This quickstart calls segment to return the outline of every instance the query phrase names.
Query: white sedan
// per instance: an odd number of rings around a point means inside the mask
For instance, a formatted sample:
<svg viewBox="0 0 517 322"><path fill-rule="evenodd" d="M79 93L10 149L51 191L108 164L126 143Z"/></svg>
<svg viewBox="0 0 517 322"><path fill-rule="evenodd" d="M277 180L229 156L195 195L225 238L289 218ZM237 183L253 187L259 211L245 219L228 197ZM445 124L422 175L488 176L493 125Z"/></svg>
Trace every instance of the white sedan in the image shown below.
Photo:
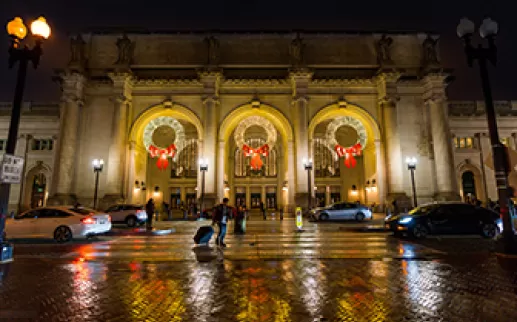
<svg viewBox="0 0 517 322"><path fill-rule="evenodd" d="M5 231L7 238L52 238L56 241L61 243L70 241L74 238L84 238L105 233L111 230L111 218L108 214L100 213L95 210L82 207L66 206L60 206L58 207L47 207L34 209L24 212L13 219L7 219Z"/></svg>

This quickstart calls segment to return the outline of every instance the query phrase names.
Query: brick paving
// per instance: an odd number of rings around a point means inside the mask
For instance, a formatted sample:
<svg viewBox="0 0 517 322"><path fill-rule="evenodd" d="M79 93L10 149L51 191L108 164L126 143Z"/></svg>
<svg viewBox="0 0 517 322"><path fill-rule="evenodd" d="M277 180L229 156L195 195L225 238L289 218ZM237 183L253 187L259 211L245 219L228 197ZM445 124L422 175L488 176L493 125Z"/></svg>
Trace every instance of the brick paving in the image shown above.
<svg viewBox="0 0 517 322"><path fill-rule="evenodd" d="M475 238L440 240L433 239L420 243L395 239L384 233L364 233L340 232L336 226L307 225L304 233L295 233L291 223L252 223L246 236L241 239L230 235L224 256L208 262L198 262L191 243L192 233L200 223L176 223L177 233L165 236L126 236L77 245L15 245L15 262L0 266L0 320L15 321L302 321L517 321L517 270L504 269L485 248L480 251ZM455 252L453 246L456 242L466 251L471 244L471 252Z"/></svg>

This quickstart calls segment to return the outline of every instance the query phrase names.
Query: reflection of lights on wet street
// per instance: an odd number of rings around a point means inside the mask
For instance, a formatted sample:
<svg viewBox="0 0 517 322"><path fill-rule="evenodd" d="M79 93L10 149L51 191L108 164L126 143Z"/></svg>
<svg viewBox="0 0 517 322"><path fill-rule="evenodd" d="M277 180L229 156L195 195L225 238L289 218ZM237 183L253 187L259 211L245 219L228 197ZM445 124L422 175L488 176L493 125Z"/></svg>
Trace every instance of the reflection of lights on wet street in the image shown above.
<svg viewBox="0 0 517 322"><path fill-rule="evenodd" d="M414 245L405 243L400 243L399 245L399 249L398 251L400 256L404 258L414 258L415 256L415 249L416 247Z"/></svg>

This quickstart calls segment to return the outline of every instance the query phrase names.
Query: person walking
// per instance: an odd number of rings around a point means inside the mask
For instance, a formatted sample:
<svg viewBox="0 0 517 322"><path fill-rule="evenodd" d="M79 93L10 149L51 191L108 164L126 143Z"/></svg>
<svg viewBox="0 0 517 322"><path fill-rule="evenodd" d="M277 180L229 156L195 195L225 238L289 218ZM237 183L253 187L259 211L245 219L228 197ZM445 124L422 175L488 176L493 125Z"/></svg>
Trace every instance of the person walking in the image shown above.
<svg viewBox="0 0 517 322"><path fill-rule="evenodd" d="M152 222L155 210L155 207L154 202L152 198L150 198L145 207L147 215L147 229L150 230L152 229Z"/></svg>
<svg viewBox="0 0 517 322"><path fill-rule="evenodd" d="M244 234L245 232L245 225L247 213L246 207L244 205L240 205L237 210L237 214L235 218L234 231L235 234Z"/></svg>
<svg viewBox="0 0 517 322"><path fill-rule="evenodd" d="M216 239L216 244L222 247L226 247L226 244L224 243L224 239L226 235L227 225L232 218L234 214L234 209L228 205L229 200L228 198L224 198L222 203L215 208L212 225L218 224L219 230L218 235Z"/></svg>
<svg viewBox="0 0 517 322"><path fill-rule="evenodd" d="M264 203L261 201L259 205L261 213L262 213L264 221L265 219L266 221L266 211Z"/></svg>

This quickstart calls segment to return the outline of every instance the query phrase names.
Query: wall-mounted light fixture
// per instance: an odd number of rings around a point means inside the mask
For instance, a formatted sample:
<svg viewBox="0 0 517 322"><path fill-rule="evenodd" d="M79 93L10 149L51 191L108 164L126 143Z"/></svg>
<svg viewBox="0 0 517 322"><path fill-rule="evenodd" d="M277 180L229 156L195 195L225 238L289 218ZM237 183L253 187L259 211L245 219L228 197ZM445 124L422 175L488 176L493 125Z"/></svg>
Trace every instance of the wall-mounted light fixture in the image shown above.
<svg viewBox="0 0 517 322"><path fill-rule="evenodd" d="M282 190L285 191L289 190L288 189L288 183L289 182L285 181L284 180Z"/></svg>
<svg viewBox="0 0 517 322"><path fill-rule="evenodd" d="M159 196L160 192L160 190L159 186L155 186L154 189L153 195L155 196Z"/></svg>
<svg viewBox="0 0 517 322"><path fill-rule="evenodd" d="M376 180L374 178L371 183L371 191L373 192L377 192Z"/></svg>
<svg viewBox="0 0 517 322"><path fill-rule="evenodd" d="M356 196L358 195L358 191L356 185L352 185L351 194L352 196Z"/></svg>
<svg viewBox="0 0 517 322"><path fill-rule="evenodd" d="M134 182L136 183L135 184L134 191L135 193L140 191L141 188L140 183L138 180Z"/></svg>

